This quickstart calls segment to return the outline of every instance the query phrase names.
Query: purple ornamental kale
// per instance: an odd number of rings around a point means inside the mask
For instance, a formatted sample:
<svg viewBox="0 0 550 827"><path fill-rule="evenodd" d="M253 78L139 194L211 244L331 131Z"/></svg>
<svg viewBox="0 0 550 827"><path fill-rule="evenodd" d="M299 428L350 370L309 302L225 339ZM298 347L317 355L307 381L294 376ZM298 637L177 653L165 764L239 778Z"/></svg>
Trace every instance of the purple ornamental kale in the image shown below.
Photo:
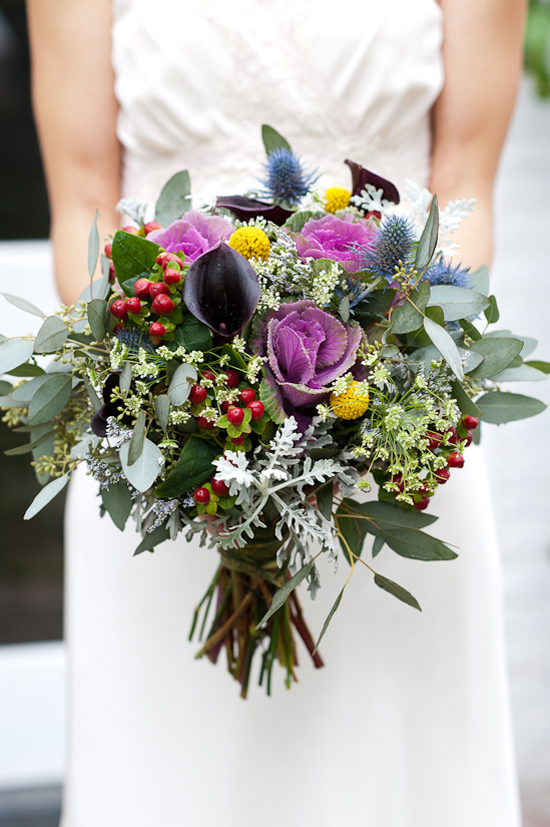
<svg viewBox="0 0 550 827"><path fill-rule="evenodd" d="M285 415L294 415L301 429L305 430L312 417L297 409L318 404L327 400L329 385L356 365L357 351L363 335L359 325L353 324L345 326L333 316L317 307L313 301L302 300L297 302L283 303L278 310L270 312L260 328L253 348L260 354L269 358L266 380L272 393L269 406L281 422Z"/></svg>
<svg viewBox="0 0 550 827"><path fill-rule="evenodd" d="M302 258L311 257L315 259L327 259L341 263L347 272L353 273L365 266L365 256L364 249L373 247L379 232L378 226L374 220L358 218L349 212L342 217L328 215L318 220L309 220L304 226L300 234L295 237L298 253Z"/></svg>
<svg viewBox="0 0 550 827"><path fill-rule="evenodd" d="M224 219L217 216L209 216L197 211L188 211L182 218L175 221L167 228L153 231L147 235L147 239L156 243L168 252L175 253L182 250L185 255L185 264L191 264L201 255L215 247L223 239L228 239L232 233L234 229L230 223Z"/></svg>

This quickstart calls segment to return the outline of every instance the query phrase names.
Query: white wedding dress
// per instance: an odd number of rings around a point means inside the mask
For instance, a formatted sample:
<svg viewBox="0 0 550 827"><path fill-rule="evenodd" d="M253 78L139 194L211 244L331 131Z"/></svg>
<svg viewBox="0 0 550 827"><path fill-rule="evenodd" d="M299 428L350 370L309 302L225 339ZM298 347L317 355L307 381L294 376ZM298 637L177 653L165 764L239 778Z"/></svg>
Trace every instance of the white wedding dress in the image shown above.
<svg viewBox="0 0 550 827"><path fill-rule="evenodd" d="M70 744L63 827L439 827L518 827L520 821L510 724L503 643L500 570L484 467L479 449L468 448L464 470L456 470L434 499L435 533L459 546L460 556L453 562L425 563L403 559L386 547L375 562L376 569L413 592L424 610L421 614L378 589L366 569L357 571L320 649L327 666L315 671L302 647L298 682L287 692L281 671L276 675L271 699L253 684L245 702L224 666L193 659L198 645L187 641L192 613L217 565L216 553L178 539L133 559L138 537L130 524L123 534L98 515L97 484L79 471L71 483L67 514L67 634L70 653ZM263 156L259 125L267 122L285 135L308 168L323 171L322 182L349 186L347 156L404 187L405 176L425 185L429 168L429 110L441 87L441 11L433 0L155 0L114 0L113 52L117 93L121 106L119 133L124 149L124 194L153 200L169 175L188 168L198 199L237 193L254 184ZM343 559L337 574L323 566L323 588L314 604L304 595L304 609L316 635L348 571Z"/></svg>

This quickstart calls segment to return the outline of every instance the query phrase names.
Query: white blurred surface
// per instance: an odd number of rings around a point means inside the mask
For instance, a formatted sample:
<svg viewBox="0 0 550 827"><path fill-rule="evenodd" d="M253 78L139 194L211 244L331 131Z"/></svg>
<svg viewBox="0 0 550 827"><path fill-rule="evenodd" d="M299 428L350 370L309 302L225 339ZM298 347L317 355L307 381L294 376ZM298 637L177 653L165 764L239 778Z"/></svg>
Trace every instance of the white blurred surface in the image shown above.
<svg viewBox="0 0 550 827"><path fill-rule="evenodd" d="M53 258L49 241L34 240L30 241L0 241L0 292L26 298L47 315L51 315L58 309L60 302L54 283L53 274ZM0 331L6 338L37 333L42 323L40 318L25 312L15 307L0 295Z"/></svg>

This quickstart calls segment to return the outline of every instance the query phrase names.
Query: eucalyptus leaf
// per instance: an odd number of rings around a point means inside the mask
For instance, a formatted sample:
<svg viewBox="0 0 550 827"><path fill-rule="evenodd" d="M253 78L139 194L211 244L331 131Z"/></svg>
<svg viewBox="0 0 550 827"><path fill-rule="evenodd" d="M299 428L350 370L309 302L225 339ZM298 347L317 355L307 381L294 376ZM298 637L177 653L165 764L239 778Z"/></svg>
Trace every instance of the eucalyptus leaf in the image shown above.
<svg viewBox="0 0 550 827"><path fill-rule="evenodd" d="M170 397L165 394L161 394L155 397L154 404L155 412L160 425L165 434L166 434L169 421L170 403Z"/></svg>
<svg viewBox="0 0 550 827"><path fill-rule="evenodd" d="M271 126L264 124L262 127L262 138L267 156L276 149L291 149L290 145L286 139Z"/></svg>
<svg viewBox="0 0 550 827"><path fill-rule="evenodd" d="M98 210L96 210L89 236L88 251L88 271L90 279L92 279L95 271L99 254L99 245L100 247L99 236L97 226Z"/></svg>
<svg viewBox="0 0 550 827"><path fill-rule="evenodd" d="M72 377L68 374L55 374L48 376L46 381L39 387L33 397L29 407L28 422L31 425L36 425L44 423L61 413L66 406L70 397L72 386Z"/></svg>
<svg viewBox="0 0 550 827"><path fill-rule="evenodd" d="M526 381L542 381L548 378L544 372L526 364L523 364L515 368L511 367L492 377L491 380L498 383L503 382Z"/></svg>
<svg viewBox="0 0 550 827"><path fill-rule="evenodd" d="M487 393L477 400L476 403L482 413L483 421L492 424L499 424L531 417L540 413L546 409L546 405L539 400L521 395L497 391Z"/></svg>
<svg viewBox="0 0 550 827"><path fill-rule="evenodd" d="M419 272L423 271L430 263L437 245L439 229L439 212L437 196L434 195L432 201L427 221L418 243L415 262L415 269Z"/></svg>
<svg viewBox="0 0 550 827"><path fill-rule="evenodd" d="M524 344L518 339L507 337L486 337L472 344L471 350L480 354L484 357L483 363L468 373L471 378L479 379L491 377L503 371L519 354Z"/></svg>
<svg viewBox="0 0 550 827"><path fill-rule="evenodd" d="M188 398L192 387L197 378L197 372L194 366L184 363L179 365L171 379L168 390L168 395L173 405L178 406L183 405Z"/></svg>
<svg viewBox="0 0 550 827"><path fill-rule="evenodd" d="M257 630L284 605L289 596L300 583L308 577L314 565L314 558L307 563L274 594L270 608L255 628Z"/></svg>
<svg viewBox="0 0 550 827"><path fill-rule="evenodd" d="M13 390L13 385L9 382L8 381L0 380L0 396L6 396L10 394Z"/></svg>
<svg viewBox="0 0 550 827"><path fill-rule="evenodd" d="M103 299L94 299L87 304L87 310L88 320L95 342L101 342L105 337L107 332L105 322L105 318L107 307L107 301Z"/></svg>
<svg viewBox="0 0 550 827"><path fill-rule="evenodd" d="M33 517L53 499L57 494L61 492L66 485L69 479L68 473L61 477L55 478L42 489L36 496L24 515L24 520L29 520Z"/></svg>
<svg viewBox="0 0 550 827"><path fill-rule="evenodd" d="M471 349L464 349L459 346L459 353L463 361L463 369L465 373L468 373L476 368L484 361L484 357L477 352Z"/></svg>
<svg viewBox="0 0 550 827"><path fill-rule="evenodd" d="M122 531L130 514L133 504L131 492L125 482L121 482L114 484L110 484L108 488L102 488L101 492L102 502L105 509L109 514L114 524Z"/></svg>
<svg viewBox="0 0 550 827"><path fill-rule="evenodd" d="M499 320L500 316L497 301L494 295L489 296L490 305L484 311L486 319L489 324L494 324Z"/></svg>
<svg viewBox="0 0 550 827"><path fill-rule="evenodd" d="M397 334L403 334L412 332L422 327L423 321L423 315L430 298L430 285L426 280L419 284L418 288L411 292L410 301L406 300L403 305L397 305L393 310L391 318L391 332Z"/></svg>
<svg viewBox="0 0 550 827"><path fill-rule="evenodd" d="M132 466L139 458L143 450L146 428L146 418L144 410L140 410L133 431L130 441L127 461L129 466Z"/></svg>
<svg viewBox="0 0 550 827"><path fill-rule="evenodd" d="M40 437L26 444L4 451L4 455L10 456L19 455L31 452L38 447L50 439L50 438L55 432L51 430Z"/></svg>
<svg viewBox="0 0 550 827"><path fill-rule="evenodd" d="M165 526L161 526L147 534L139 544L134 552L134 556L138 555L146 551L152 552L155 546L170 538L170 532Z"/></svg>
<svg viewBox="0 0 550 827"><path fill-rule="evenodd" d="M473 287L473 289L485 296L489 296L489 283L490 281L488 268L484 265L481 265L476 271L468 274L469 280Z"/></svg>
<svg viewBox="0 0 550 827"><path fill-rule="evenodd" d="M34 346L34 353L41 354L54 353L60 349L67 341L68 333L67 327L60 317L56 316L50 316L44 322L37 335Z"/></svg>
<svg viewBox="0 0 550 827"><path fill-rule="evenodd" d="M350 314L350 302L348 296L344 296L339 303L339 307L338 311L341 319L344 324L346 324L349 322Z"/></svg>
<svg viewBox="0 0 550 827"><path fill-rule="evenodd" d="M330 521L332 516L333 494L333 481L331 478L328 482L318 488L315 493L318 508L320 512L327 521Z"/></svg>
<svg viewBox="0 0 550 827"><path fill-rule="evenodd" d="M32 363L26 363L5 373L7 373L10 375L24 378L29 377L34 377L45 374L45 371L41 367Z"/></svg>
<svg viewBox="0 0 550 827"><path fill-rule="evenodd" d="M49 374L42 374L44 375L37 376L24 383L14 390L11 395L14 401L27 405L30 403L34 395L44 382L49 379Z"/></svg>
<svg viewBox="0 0 550 827"><path fill-rule="evenodd" d="M0 375L16 368L27 361L32 356L34 349L34 339L11 339L0 343Z"/></svg>
<svg viewBox="0 0 550 827"><path fill-rule="evenodd" d="M477 329L470 321L463 319L459 321L461 327L464 331L473 341L477 341L481 339L482 335Z"/></svg>
<svg viewBox="0 0 550 827"><path fill-rule="evenodd" d="M131 466L129 463L129 456L130 442L124 442L120 449L119 456L124 473L129 483L135 488L142 493L149 489L157 478L161 470L162 466L161 461L163 458L162 452L155 443L146 438L143 443L143 449L137 460Z"/></svg>
<svg viewBox="0 0 550 827"><path fill-rule="evenodd" d="M489 307L490 301L484 296L476 291L458 287L451 285L436 285L431 288L431 294L429 299L428 306L439 306L443 311L445 321L455 321L479 314L482 311Z"/></svg>
<svg viewBox="0 0 550 827"><path fill-rule="evenodd" d="M418 602L411 593L393 581L375 572L374 581L377 586L386 591L405 603L421 611L421 608Z"/></svg>
<svg viewBox="0 0 550 827"><path fill-rule="evenodd" d="M103 406L95 390L88 377L84 374L82 377L83 383L85 387L93 407L95 413Z"/></svg>
<svg viewBox="0 0 550 827"><path fill-rule="evenodd" d="M374 539L372 549L372 555L374 559L377 556L383 548L385 544L384 539L380 536L375 536Z"/></svg>
<svg viewBox="0 0 550 827"><path fill-rule="evenodd" d="M463 381L464 377L463 369L460 355L457 346L445 329L427 317L424 320L424 329L433 343L437 348L459 381Z"/></svg>
<svg viewBox="0 0 550 827"><path fill-rule="evenodd" d="M543 361L534 360L525 363L525 364L542 372L546 374L550 374L550 363Z"/></svg>
<svg viewBox="0 0 550 827"><path fill-rule="evenodd" d="M120 373L119 384L120 391L123 393L127 393L130 388L132 379L131 372L131 363L126 361L123 365Z"/></svg>
<svg viewBox="0 0 550 827"><path fill-rule="evenodd" d="M312 655L315 655L324 636L335 613L338 609L342 600L345 588L345 585L341 590L324 622L322 629L314 649Z"/></svg>
<svg viewBox="0 0 550 827"><path fill-rule="evenodd" d="M453 395L457 402L459 408L462 414L473 416L480 418L481 416L481 412L477 406L467 394L460 382L455 380L451 384Z"/></svg>
<svg viewBox="0 0 550 827"><path fill-rule="evenodd" d="M35 316L45 319L46 315L37 307L25 299L8 293L1 293L7 301L16 307Z"/></svg>
<svg viewBox="0 0 550 827"><path fill-rule="evenodd" d="M190 177L188 171L180 171L171 177L164 186L156 203L155 210L155 220L164 227L168 227L173 222L181 218L186 211L190 210L192 205L191 196L191 186Z"/></svg>

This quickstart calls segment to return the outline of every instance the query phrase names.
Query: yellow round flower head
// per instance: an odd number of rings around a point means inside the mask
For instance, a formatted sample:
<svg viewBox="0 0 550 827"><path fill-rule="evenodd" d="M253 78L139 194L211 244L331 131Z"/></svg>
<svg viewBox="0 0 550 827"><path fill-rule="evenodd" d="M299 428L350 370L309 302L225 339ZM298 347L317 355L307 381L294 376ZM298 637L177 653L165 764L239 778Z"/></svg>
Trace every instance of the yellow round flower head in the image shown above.
<svg viewBox="0 0 550 827"><path fill-rule="evenodd" d="M358 418L366 412L369 406L369 397L368 393L358 381L352 381L344 392L339 394L331 393L330 398L330 404L337 417L346 420L350 420Z"/></svg>
<svg viewBox="0 0 550 827"><path fill-rule="evenodd" d="M270 243L266 234L261 228L253 226L246 226L238 229L232 234L228 242L231 247L247 259L258 259L267 260L270 250Z"/></svg>
<svg viewBox="0 0 550 827"><path fill-rule="evenodd" d="M349 191L341 187L332 187L327 190L325 196L325 209L327 212L334 213L338 210L345 208L349 203L351 195Z"/></svg>

